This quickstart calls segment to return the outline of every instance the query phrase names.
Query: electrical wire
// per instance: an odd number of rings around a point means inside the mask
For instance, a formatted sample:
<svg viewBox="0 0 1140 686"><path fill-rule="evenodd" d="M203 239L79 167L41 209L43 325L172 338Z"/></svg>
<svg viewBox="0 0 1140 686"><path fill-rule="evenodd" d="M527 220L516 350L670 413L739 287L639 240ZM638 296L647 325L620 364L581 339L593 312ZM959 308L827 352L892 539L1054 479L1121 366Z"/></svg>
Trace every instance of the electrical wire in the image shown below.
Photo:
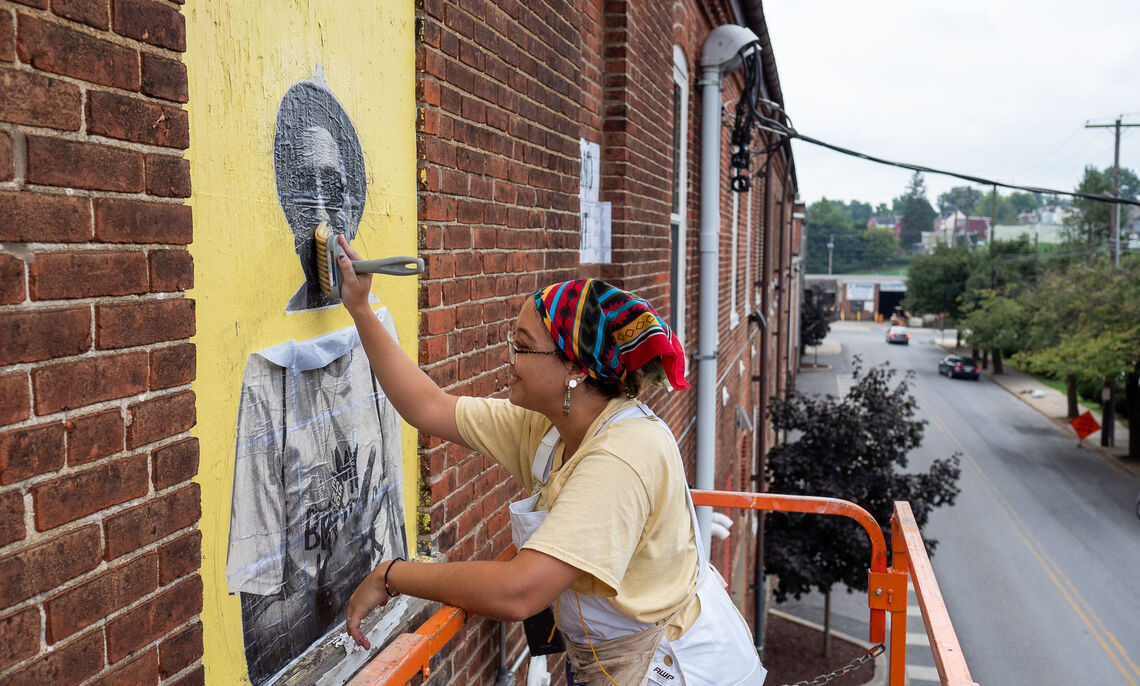
<svg viewBox="0 0 1140 686"><path fill-rule="evenodd" d="M1071 132L1067 138L1066 138L1050 152L1032 163L1023 166L1016 171L1014 175L1019 176L1043 167L1048 161L1051 165L1054 156L1076 139L1078 135L1086 132L1086 129L1080 128L1075 128ZM1078 148L1078 152L1082 149Z"/></svg>
<svg viewBox="0 0 1140 686"><path fill-rule="evenodd" d="M1074 191L1065 191L1007 183L966 174L933 168L928 166L889 160L835 145L803 134L773 119L758 114L758 119L765 124L776 129L789 139L797 139L847 155L875 163L907 169L912 171L949 176L985 186L994 186L1036 193L1067 196L1114 204L1130 205L1140 207L1140 200L1136 200Z"/></svg>
<svg viewBox="0 0 1140 686"><path fill-rule="evenodd" d="M751 187L751 176L747 173L753 156L748 149L754 128L766 129L758 122L763 116L757 111L756 104L761 94L763 72L758 50L741 56L743 88L740 96L735 103L735 116L730 139L731 144L735 150L730 157L730 167L736 171L730 181L730 187L735 192L740 193L749 191ZM783 133L774 129L773 133Z"/></svg>

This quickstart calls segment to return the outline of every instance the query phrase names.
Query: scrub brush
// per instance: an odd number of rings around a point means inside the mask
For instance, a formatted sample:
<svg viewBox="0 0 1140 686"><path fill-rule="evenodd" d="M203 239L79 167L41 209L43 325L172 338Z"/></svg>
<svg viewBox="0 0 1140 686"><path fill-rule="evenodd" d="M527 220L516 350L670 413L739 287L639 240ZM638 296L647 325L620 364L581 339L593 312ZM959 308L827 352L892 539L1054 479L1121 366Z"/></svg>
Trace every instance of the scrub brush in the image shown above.
<svg viewBox="0 0 1140 686"><path fill-rule="evenodd" d="M318 274L321 290L326 296L339 301L342 276L337 260L344 251L338 239L339 235L330 231L326 223L322 221L314 233ZM424 261L417 257L391 257L372 260L350 260L355 272L393 275L400 276L421 274L424 270Z"/></svg>

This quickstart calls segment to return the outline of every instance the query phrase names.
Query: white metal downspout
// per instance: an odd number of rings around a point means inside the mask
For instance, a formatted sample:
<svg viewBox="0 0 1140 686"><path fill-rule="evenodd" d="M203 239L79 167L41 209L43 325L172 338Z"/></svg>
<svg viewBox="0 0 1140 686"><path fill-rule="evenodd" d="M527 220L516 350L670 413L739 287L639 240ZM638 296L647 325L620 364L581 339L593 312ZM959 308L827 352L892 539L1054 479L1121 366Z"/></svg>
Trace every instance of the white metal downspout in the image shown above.
<svg viewBox="0 0 1140 686"><path fill-rule="evenodd" d="M701 91L702 112L701 137L701 195L700 199L698 341L697 453L695 482L698 489L715 489L716 434L715 430L718 328L720 196L721 120L721 69L717 66L702 68ZM711 545L711 506L697 507L698 528L701 535L700 542L707 554Z"/></svg>
<svg viewBox="0 0 1140 686"><path fill-rule="evenodd" d="M723 25L711 31L703 43L700 62L701 74L701 132L700 195L698 351L697 446L695 483L697 489L715 489L716 447L716 396L718 329L721 130L722 75L740 67L742 51L748 48L759 50L759 40L753 32L739 25ZM697 507L698 526L704 551L709 552L711 544L711 506Z"/></svg>

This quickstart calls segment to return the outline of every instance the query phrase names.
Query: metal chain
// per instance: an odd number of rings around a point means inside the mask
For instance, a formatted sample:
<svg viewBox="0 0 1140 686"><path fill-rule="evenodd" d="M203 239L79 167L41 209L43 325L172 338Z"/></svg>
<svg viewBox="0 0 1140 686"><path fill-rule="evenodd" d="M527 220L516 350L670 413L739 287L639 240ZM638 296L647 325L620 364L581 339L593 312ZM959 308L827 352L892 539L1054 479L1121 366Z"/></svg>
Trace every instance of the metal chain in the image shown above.
<svg viewBox="0 0 1140 686"><path fill-rule="evenodd" d="M885 646L882 644L877 644L868 650L867 653L856 658L846 665L826 674L818 676L810 681L800 681L790 685L784 686L822 686L835 679L849 673L857 670L874 659L885 651Z"/></svg>

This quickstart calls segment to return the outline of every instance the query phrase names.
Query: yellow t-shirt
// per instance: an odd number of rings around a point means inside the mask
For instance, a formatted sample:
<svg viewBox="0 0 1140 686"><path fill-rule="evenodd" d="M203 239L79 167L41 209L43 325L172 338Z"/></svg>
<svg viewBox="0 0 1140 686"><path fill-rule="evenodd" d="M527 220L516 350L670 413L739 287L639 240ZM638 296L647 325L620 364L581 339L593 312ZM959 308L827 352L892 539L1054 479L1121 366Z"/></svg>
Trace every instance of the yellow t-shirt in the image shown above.
<svg viewBox="0 0 1140 686"><path fill-rule="evenodd" d="M537 510L549 510L547 518L523 547L543 552L586 572L571 588L581 593L607 597L617 610L636 621L650 623L662 621L684 604L665 632L670 641L685 633L700 613L700 604L694 592L697 575L697 555L682 464L674 440L663 423L639 417L618 421L597 433L607 419L638 401L621 398L612 400L593 423L575 454L564 460L560 441L548 482L541 487ZM530 469L538 444L552 425L544 415L515 406L506 400L462 397L457 404L456 419L460 434L466 443L499 463L532 493L535 485Z"/></svg>

